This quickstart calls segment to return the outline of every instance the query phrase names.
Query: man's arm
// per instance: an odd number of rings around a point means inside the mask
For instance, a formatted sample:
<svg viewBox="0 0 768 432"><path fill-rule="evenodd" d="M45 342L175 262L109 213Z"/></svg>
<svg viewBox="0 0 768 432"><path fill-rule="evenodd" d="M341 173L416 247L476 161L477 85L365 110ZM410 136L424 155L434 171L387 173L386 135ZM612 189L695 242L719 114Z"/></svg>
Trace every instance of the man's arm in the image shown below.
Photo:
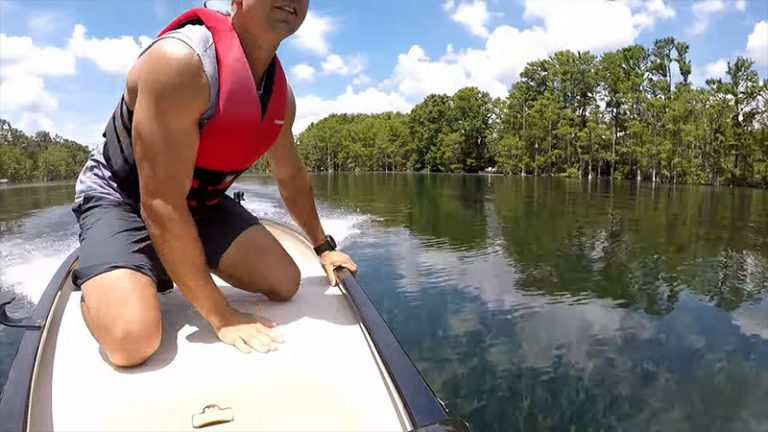
<svg viewBox="0 0 768 432"><path fill-rule="evenodd" d="M313 192L306 169L296 149L292 130L296 109L295 99L292 91L289 86L285 123L277 140L267 153L271 168L276 179L281 196L291 216L307 235L314 246L322 243L325 239L325 233L322 227L317 211ZM342 265L354 272L358 271L356 265L348 255L338 251L329 251L322 254L320 258L321 263L332 285L337 285L333 269Z"/></svg>
<svg viewBox="0 0 768 432"><path fill-rule="evenodd" d="M225 299L208 272L201 243L193 220L188 209L186 199L191 184L199 141L198 121L208 102L208 84L198 57L185 43L171 39L159 41L139 59L129 75L129 82L137 86L132 129L132 141L138 170L141 199L141 212L153 244L162 263L183 294L208 322L215 322L228 308Z"/></svg>
<svg viewBox="0 0 768 432"><path fill-rule="evenodd" d="M271 168L276 179L281 196L291 216L307 235L314 246L325 240L325 233L320 222L315 203L314 196L304 164L296 150L292 128L295 117L296 108L295 99L292 91L289 86L285 122L277 140L267 153Z"/></svg>
<svg viewBox="0 0 768 432"><path fill-rule="evenodd" d="M267 320L232 309L210 275L197 229L189 211L186 199L191 185L199 141L199 118L207 105L209 97L209 86L198 57L185 43L173 40L162 40L145 53L129 74L129 86L133 85L137 90L133 121L133 145L138 169L141 197L141 212L153 244L162 263L183 294L211 325L220 339L247 353L253 348L265 352L276 349L275 342L282 342L282 337L271 329L275 324Z"/></svg>

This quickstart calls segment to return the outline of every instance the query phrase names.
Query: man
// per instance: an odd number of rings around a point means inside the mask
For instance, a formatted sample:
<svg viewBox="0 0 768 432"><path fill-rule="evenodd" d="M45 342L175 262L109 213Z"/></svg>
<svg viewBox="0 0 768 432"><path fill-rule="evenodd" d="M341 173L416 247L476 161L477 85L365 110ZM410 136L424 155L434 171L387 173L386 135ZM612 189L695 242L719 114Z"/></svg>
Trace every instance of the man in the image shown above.
<svg viewBox="0 0 768 432"><path fill-rule="evenodd" d="M301 274L289 255L252 214L224 193L237 177L263 154L268 158L282 198L292 217L312 241L331 284L336 284L332 270L340 265L356 272L355 263L345 254L335 250L333 239L325 234L319 220L306 170L294 147L292 125L295 115L295 100L276 54L279 43L298 29L307 14L308 0L232 0L230 15L197 7L171 22L135 62L128 74L125 90L105 129L103 145L96 149L77 180L74 210L80 227L81 254L79 267L73 274L73 282L82 289L82 314L89 329L114 366L129 367L141 364L158 349L161 339L161 318L157 291L168 290L175 281L181 292L211 326L221 340L242 350L273 351L282 340L271 321L232 309L212 279L210 271L239 289L263 294L275 301L290 300L298 290Z"/></svg>

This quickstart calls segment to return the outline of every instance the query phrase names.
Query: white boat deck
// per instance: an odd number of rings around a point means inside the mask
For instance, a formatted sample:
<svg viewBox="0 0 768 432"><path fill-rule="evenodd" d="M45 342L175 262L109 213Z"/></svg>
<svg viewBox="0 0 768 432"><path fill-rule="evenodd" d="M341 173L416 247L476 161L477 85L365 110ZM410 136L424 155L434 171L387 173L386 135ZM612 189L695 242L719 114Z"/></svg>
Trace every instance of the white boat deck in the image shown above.
<svg viewBox="0 0 768 432"><path fill-rule="evenodd" d="M163 340L159 351L142 366L131 369L115 369L107 362L86 327L79 308L80 292L71 290L71 284L61 293L48 327L34 383L29 426L30 430L83 431L239 430L246 431L401 431L411 429L400 401L357 316L340 290L330 286L308 243L291 231L276 225L265 223L297 262L302 273L302 283L298 295L288 303L274 303L261 296L235 289L216 279L234 306L244 311L262 314L276 321L286 341L275 352L242 354L234 347L220 342L211 329L176 289L160 297L163 313ZM192 427L192 416L211 404L233 409L234 421L198 429Z"/></svg>

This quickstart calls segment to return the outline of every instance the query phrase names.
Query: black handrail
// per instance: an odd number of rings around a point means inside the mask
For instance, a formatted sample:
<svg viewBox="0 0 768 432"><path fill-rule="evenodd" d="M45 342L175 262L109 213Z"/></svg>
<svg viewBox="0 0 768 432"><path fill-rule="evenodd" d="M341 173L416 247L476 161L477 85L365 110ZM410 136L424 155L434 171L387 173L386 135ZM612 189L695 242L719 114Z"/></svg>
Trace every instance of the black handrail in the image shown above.
<svg viewBox="0 0 768 432"><path fill-rule="evenodd" d="M39 325L27 328L20 343L16 356L10 368L8 378L0 398L0 432L21 432L27 429L28 410L30 401L32 380L36 363L38 352L42 347L42 335L58 294L65 284L71 268L79 256L79 248L77 248L62 262L43 293L29 321Z"/></svg>
<svg viewBox="0 0 768 432"><path fill-rule="evenodd" d="M361 321L368 332L382 361L394 383L407 411L415 431L439 430L446 432L456 432L469 431L468 425L461 420L449 418L446 408L430 387L397 340L384 320L350 271L345 268L339 268L334 272L342 287L349 295L360 316Z"/></svg>

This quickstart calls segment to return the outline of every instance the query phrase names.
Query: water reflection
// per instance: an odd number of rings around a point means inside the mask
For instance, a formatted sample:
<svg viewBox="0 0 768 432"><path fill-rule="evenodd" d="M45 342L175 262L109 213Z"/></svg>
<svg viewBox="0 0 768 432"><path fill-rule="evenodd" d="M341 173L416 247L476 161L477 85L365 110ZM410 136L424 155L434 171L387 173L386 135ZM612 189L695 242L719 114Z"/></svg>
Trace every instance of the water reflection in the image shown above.
<svg viewBox="0 0 768 432"><path fill-rule="evenodd" d="M617 183L471 176L362 174L314 176L313 186L322 203L320 213L344 216L327 224L330 232L350 239L343 244L361 266L360 281L420 370L453 412L469 420L476 431L553 430L737 430L768 430L768 238L768 191L656 186ZM50 253L61 254L76 236L68 206L72 192L65 186L53 192L0 192L0 223L13 228L0 229L1 253L0 282L8 283L35 273L22 262L41 268ZM286 217L270 177L250 178L237 187L248 191L247 206L262 216ZM9 361L3 352L0 369Z"/></svg>
<svg viewBox="0 0 768 432"><path fill-rule="evenodd" d="M768 204L765 191L659 187L537 179L435 176L357 176L315 179L320 195L380 219L365 229L352 250L365 270L359 277L401 341L449 407L471 420L477 430L740 430L768 429L768 337L768 272L766 242Z"/></svg>
<svg viewBox="0 0 768 432"><path fill-rule="evenodd" d="M743 303L759 300L768 290L768 193L762 190L659 186L555 179L529 179L481 176L359 174L347 176L327 175L315 177L313 184L318 195L339 205L379 217L384 227L402 227L436 245L446 244L451 251L476 251L479 259L497 252L496 247L503 247L520 280L516 287L522 290L552 294L593 295L658 315L672 312L681 291L688 290L706 296L718 307L731 311Z"/></svg>
<svg viewBox="0 0 768 432"><path fill-rule="evenodd" d="M768 304L755 305L755 309L743 308L732 315L694 294L682 291L673 310L661 316L622 306L614 300L583 295L535 293L519 289L520 279L513 262L496 252L484 256L455 250L395 228L356 242L351 250L361 259L361 281L427 379L453 410L469 418L477 430L559 430L597 428L633 430L703 430L716 423L726 430L761 430L768 425L768 413L761 402L768 391L768 341L753 337L754 332L768 331L768 324L759 321Z"/></svg>

